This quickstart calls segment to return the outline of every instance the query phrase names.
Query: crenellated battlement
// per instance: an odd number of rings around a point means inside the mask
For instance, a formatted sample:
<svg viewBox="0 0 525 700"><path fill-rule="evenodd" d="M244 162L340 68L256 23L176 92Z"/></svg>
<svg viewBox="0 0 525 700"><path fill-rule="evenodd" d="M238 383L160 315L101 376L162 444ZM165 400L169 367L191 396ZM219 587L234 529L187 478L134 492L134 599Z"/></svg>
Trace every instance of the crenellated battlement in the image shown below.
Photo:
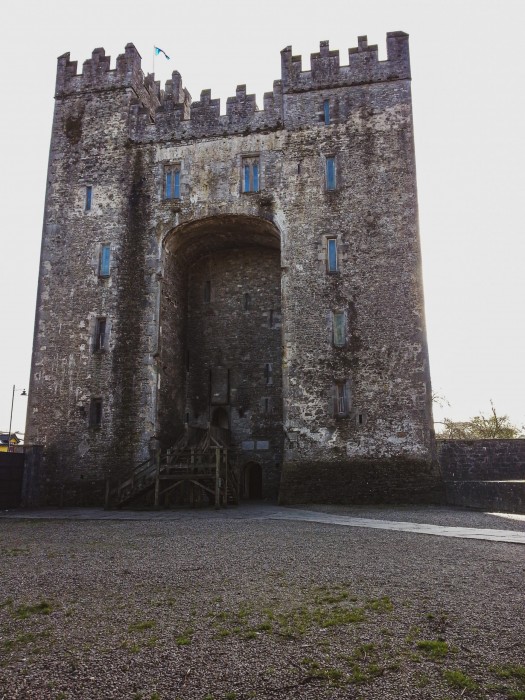
<svg viewBox="0 0 525 700"><path fill-rule="evenodd" d="M293 56L291 45L281 51L281 70L284 93L298 92L387 81L410 78L410 70L408 40L408 34L401 32L389 32L387 36L387 61L379 61L377 45L368 46L367 36L358 37L358 47L348 49L348 65L340 66L339 50L330 50L328 41L320 41L320 52L310 54L311 71L302 71L302 56Z"/></svg>
<svg viewBox="0 0 525 700"><path fill-rule="evenodd" d="M60 97L90 91L99 91L118 88L132 88L135 94L131 112L131 131L135 138L150 140L171 135L175 138L190 138L277 128L285 123L283 96L291 94L356 86L410 78L408 35L403 32L387 33L387 60L379 61L377 45L368 45L367 36L358 37L358 46L348 49L348 65L340 65L339 50L331 50L328 41L321 41L319 51L310 55L310 70L303 71L301 56L293 55L291 45L281 51L281 79L274 82L273 91L264 94L262 111L257 105L255 95L247 93L246 85L237 85L236 94L226 99L226 114L221 114L221 104L219 99L212 98L210 90L202 90L199 100L192 102L190 93L183 87L182 76L175 70L163 89L153 74L144 75L141 66L141 57L133 44L126 44L125 53L117 57L115 69L110 69L110 57L106 56L103 48L96 48L83 64L81 73L77 74L77 61L70 61L69 52L58 58L56 96Z"/></svg>

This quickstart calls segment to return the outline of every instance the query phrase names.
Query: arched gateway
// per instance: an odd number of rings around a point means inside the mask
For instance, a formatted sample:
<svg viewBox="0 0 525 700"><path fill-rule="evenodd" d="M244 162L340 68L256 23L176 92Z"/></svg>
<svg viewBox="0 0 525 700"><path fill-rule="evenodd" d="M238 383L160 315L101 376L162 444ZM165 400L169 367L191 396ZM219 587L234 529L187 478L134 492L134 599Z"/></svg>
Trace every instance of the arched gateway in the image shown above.
<svg viewBox="0 0 525 700"><path fill-rule="evenodd" d="M230 430L232 443L240 459L256 458L262 469L262 496L276 498L278 489L283 450L282 407L282 375L280 234L275 225L263 218L244 215L222 215L199 219L174 228L164 239L160 317L161 339L159 347L161 372L158 400L159 437L163 445L173 445L185 430L198 433L210 425Z"/></svg>

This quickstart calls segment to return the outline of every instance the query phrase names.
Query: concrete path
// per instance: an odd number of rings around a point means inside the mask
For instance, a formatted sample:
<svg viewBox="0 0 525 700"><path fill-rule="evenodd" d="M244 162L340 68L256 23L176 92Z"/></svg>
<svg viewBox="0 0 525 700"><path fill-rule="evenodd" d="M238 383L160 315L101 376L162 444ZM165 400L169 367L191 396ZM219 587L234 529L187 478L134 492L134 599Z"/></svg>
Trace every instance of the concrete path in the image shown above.
<svg viewBox="0 0 525 700"><path fill-rule="evenodd" d="M311 511L262 503L258 504L245 504L235 507L216 511L211 509L183 510L138 511L116 510L107 511L94 508L74 508L31 510L17 510L0 512L0 519L22 519L99 520L170 521L199 519L226 520L281 520L300 521L339 526L377 529L456 538L476 539L525 545L525 532L511 530L464 527L389 520L379 518L368 518Z"/></svg>
<svg viewBox="0 0 525 700"><path fill-rule="evenodd" d="M268 517L275 519L298 520L334 525L338 525L350 527L359 527L398 531L457 538L477 539L512 543L525 545L525 533L505 530L445 526L438 525L363 518L297 510L291 512L276 514Z"/></svg>

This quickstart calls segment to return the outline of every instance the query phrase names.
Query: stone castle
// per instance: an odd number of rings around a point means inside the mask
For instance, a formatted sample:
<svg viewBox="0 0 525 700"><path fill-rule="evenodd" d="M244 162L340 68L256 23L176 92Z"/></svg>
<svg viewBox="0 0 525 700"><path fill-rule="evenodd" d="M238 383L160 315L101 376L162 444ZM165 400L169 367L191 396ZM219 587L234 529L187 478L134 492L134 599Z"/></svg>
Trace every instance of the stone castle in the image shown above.
<svg viewBox="0 0 525 700"><path fill-rule="evenodd" d="M281 52L282 70L261 110L242 84L227 101L225 115L206 89L194 103L176 70L164 87L141 71L141 57L130 43L112 68L103 48L95 49L80 73L68 54L59 57L45 209L26 440L46 447L41 480L42 503L102 503L106 478L122 478L134 465L213 426L225 435L236 462L241 497L279 498L284 503L309 501L358 502L433 499L440 483L435 457L419 241L408 35L396 31L387 35L387 61L362 36L348 54L348 65L340 65L339 53L322 41L308 71L289 46Z"/></svg>

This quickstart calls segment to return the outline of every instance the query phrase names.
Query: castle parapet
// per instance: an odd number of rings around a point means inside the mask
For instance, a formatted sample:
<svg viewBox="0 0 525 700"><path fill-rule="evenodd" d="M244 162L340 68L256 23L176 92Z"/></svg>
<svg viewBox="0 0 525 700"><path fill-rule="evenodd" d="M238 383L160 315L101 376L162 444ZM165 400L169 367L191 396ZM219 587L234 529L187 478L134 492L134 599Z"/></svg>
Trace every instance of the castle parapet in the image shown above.
<svg viewBox="0 0 525 700"><path fill-rule="evenodd" d="M117 57L115 69L110 68L111 57L105 55L105 51L102 47L94 49L91 58L84 61L81 74L77 73L78 61L70 61L70 54L66 53L58 58L56 87L55 94L56 98L92 91L100 91L121 88L132 88L138 96L140 101L150 110L154 110L160 103L160 84L155 82L153 76L145 78L141 66L141 57L133 43L128 43L125 48L125 52Z"/></svg>
<svg viewBox="0 0 525 700"><path fill-rule="evenodd" d="M130 115L130 135L136 139L155 140L159 138L186 139L220 136L282 128L284 123L283 95L410 79L408 33L391 31L387 36L387 60L379 61L377 45L368 45L367 36L360 36L356 47L348 49L348 65L340 65L340 51L330 49L329 41L322 41L318 52L311 54L309 71L302 71L302 56L292 54L292 46L281 50L281 79L274 81L273 91L264 93L262 110L257 107L255 94L248 94L245 85L237 85L236 94L226 100L226 114L221 115L220 99L212 99L210 90L203 90L198 101L191 102L191 95L183 86L181 75L175 70L163 89L153 75L144 76L141 67L141 57L133 44L127 44L124 54L118 56L115 69L110 69L110 59L102 48L94 49L91 58L84 62L81 75L77 73L77 61L71 61L69 52L58 58L56 97L63 97L71 94L120 88L131 88L133 92Z"/></svg>
<svg viewBox="0 0 525 700"><path fill-rule="evenodd" d="M331 88L402 79L410 79L410 71L408 41L408 34L401 32L389 32L387 36L387 61L379 61L377 45L368 46L367 36L358 37L358 46L348 50L349 64L341 67L338 50L330 50L328 41L320 41L320 51L311 55L311 71L302 71L302 56L293 56L291 45L281 51L281 66L283 93L288 93Z"/></svg>

